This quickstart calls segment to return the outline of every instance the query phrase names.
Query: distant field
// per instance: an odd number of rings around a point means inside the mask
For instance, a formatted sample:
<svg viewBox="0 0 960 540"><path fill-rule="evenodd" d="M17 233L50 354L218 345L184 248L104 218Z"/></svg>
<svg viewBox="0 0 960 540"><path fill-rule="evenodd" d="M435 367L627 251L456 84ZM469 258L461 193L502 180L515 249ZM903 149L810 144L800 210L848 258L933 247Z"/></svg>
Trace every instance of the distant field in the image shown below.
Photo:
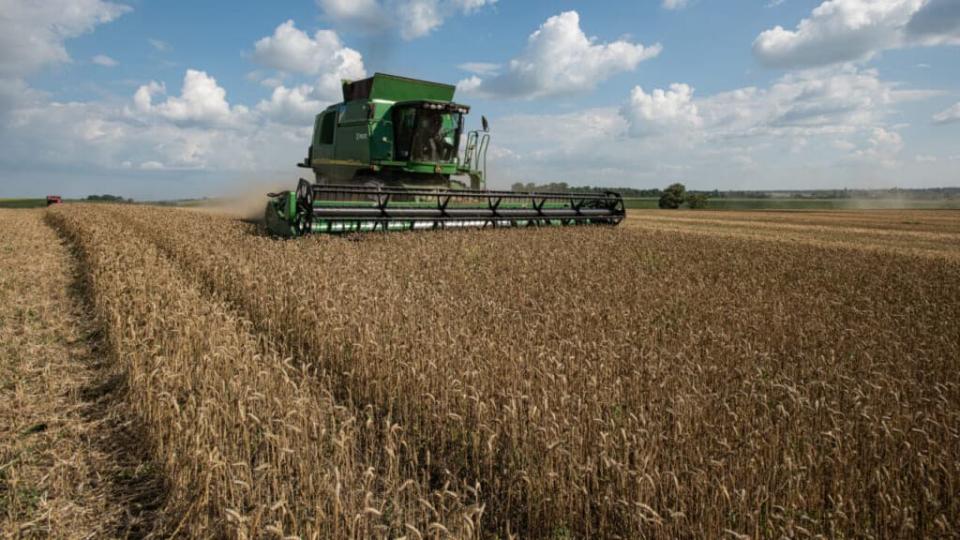
<svg viewBox="0 0 960 540"><path fill-rule="evenodd" d="M943 199L939 200L872 199L802 199L754 198L746 199L718 198L709 200L708 209L727 210L830 210L853 209L960 209L960 200ZM658 198L629 198L625 200L627 209L650 209L658 207Z"/></svg>
<svg viewBox="0 0 960 540"><path fill-rule="evenodd" d="M0 208L34 208L46 206L46 199L26 199L0 198Z"/></svg>
<svg viewBox="0 0 960 540"><path fill-rule="evenodd" d="M630 211L623 227L708 235L713 238L730 238L782 242L797 245L831 246L857 250L936 257L956 260L960 259L960 212L949 210L931 210L811 211L805 212L787 211L739 211L657 210L648 211Z"/></svg>

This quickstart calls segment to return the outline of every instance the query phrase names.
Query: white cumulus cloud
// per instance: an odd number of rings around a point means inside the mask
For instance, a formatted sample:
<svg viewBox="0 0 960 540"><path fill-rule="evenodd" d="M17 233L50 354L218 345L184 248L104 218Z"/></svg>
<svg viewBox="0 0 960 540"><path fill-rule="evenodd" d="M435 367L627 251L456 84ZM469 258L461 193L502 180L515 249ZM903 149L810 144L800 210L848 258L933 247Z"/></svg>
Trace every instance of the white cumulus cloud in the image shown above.
<svg viewBox="0 0 960 540"><path fill-rule="evenodd" d="M97 0L45 0L41 1L19 0L4 0L0 5L0 70L0 76L26 76L46 66L71 61L64 45L65 40L91 32L97 25L109 22L131 10L128 6Z"/></svg>
<svg viewBox="0 0 960 540"><path fill-rule="evenodd" d="M689 1L687 0L662 0L662 8L670 10L675 10L684 8L688 5Z"/></svg>
<svg viewBox="0 0 960 540"><path fill-rule="evenodd" d="M819 66L837 63L866 60L882 50L918 45L960 44L960 4L955 0L827 0L814 9L809 17L802 19L793 30L778 26L761 33L753 43L753 52L760 61L767 66L789 68Z"/></svg>
<svg viewBox="0 0 960 540"><path fill-rule="evenodd" d="M154 104L152 97L166 93L165 87L161 84L154 82L139 87L133 98L136 112L155 116L182 125L234 126L247 119L249 111L245 106L230 106L226 98L226 91L218 85L215 79L203 71L188 69L184 78L180 96L168 96L164 101Z"/></svg>
<svg viewBox="0 0 960 540"><path fill-rule="evenodd" d="M302 87L274 92L267 104L254 110L228 102L226 90L204 71L187 70L178 94L169 93L163 83L151 82L140 86L128 100L120 102L110 99L85 102L64 102L55 100L47 93L30 87L27 78L45 68L71 61L64 43L128 12L129 7L97 0L46 0L42 2L0 0L0 149L0 168L10 174L11 182L45 184L61 186L79 184L80 179L123 186L133 177L155 178L159 175L201 175L225 172L292 170L309 142L310 124L283 125L273 119L292 118L316 104ZM58 184L48 172L68 168L72 174ZM139 187L162 195L165 188L152 181ZM114 59L99 54L89 61L109 67ZM27 171L21 165L29 160L42 164ZM110 172L123 170L122 177Z"/></svg>
<svg viewBox="0 0 960 540"><path fill-rule="evenodd" d="M682 133L690 141L700 137L729 140L751 137L788 137L798 140L812 136L868 131L883 124L893 105L900 102L928 97L933 93L898 89L898 84L882 81L875 70L847 68L798 71L784 76L766 88L744 87L695 100L693 88L685 84L673 84L667 89L655 89L648 93L642 87L635 87L621 111L629 126L628 134L637 138L666 137Z"/></svg>
<svg viewBox="0 0 960 540"><path fill-rule="evenodd" d="M470 14L486 6L495 4L497 0L317 0L317 4L328 18L336 22L367 33L396 32L406 41L426 36L442 25L447 18L459 14Z"/></svg>
<svg viewBox="0 0 960 540"><path fill-rule="evenodd" d="M902 90L897 84L881 80L876 70L864 70L848 67L800 71L783 76L768 88L747 87L714 95L699 102L702 116L714 135L740 137L748 135L770 134L804 136L849 132L871 128L881 124L896 103L932 96L929 92Z"/></svg>
<svg viewBox="0 0 960 540"><path fill-rule="evenodd" d="M488 96L523 98L529 99L591 90L599 83L618 73L634 70L640 62L657 56L663 48L658 44L649 47L623 40L606 43L597 43L597 39L588 37L581 28L579 14L573 10L551 17L536 31L529 36L525 48L520 55L509 62L503 74L487 79L474 76L459 82L458 87L462 92Z"/></svg>
<svg viewBox="0 0 960 540"><path fill-rule="evenodd" d="M661 186L678 179L703 188L722 187L823 187L850 186L873 187L901 182L906 176L916 185L931 181L937 169L929 167L910 178L915 161L900 159L908 144L896 119L899 104L938 95L934 92L904 88L900 83L881 79L876 70L846 66L799 71L783 76L768 86L739 88L699 98L690 85L677 83L662 89L634 87L621 108L596 108L564 114L513 115L493 120L499 162L492 162L491 178L524 181L565 181L576 185L606 181L610 184Z"/></svg>
<svg viewBox="0 0 960 540"><path fill-rule="evenodd" d="M960 43L960 3L956 0L928 0L921 9L914 14L906 28L906 35L908 40L927 45L950 44L956 45Z"/></svg>
<svg viewBox="0 0 960 540"><path fill-rule="evenodd" d="M45 93L32 88L25 82L28 77L43 69L72 61L65 47L66 40L91 32L98 25L112 21L130 10L127 6L99 0L51 0L41 1L19 0L1 0L0 5L0 121L18 107L31 106L46 99Z"/></svg>
<svg viewBox="0 0 960 540"><path fill-rule="evenodd" d="M362 55L355 50L345 46L335 31L327 30L318 30L312 37L296 27L292 20L288 20L277 27L272 36L265 37L257 41L254 46L253 59L261 65L284 72L313 76L317 77L314 92L333 100L340 94L341 79L358 79L366 76Z"/></svg>
<svg viewBox="0 0 960 540"><path fill-rule="evenodd" d="M370 30L383 30L389 25L388 17L383 8L377 0L317 0L317 4L324 12L326 16L338 22Z"/></svg>
<svg viewBox="0 0 960 540"><path fill-rule="evenodd" d="M114 59L106 55L99 54L92 57L91 61L95 64L106 67L114 67L118 65L118 62Z"/></svg>
<svg viewBox="0 0 960 540"><path fill-rule="evenodd" d="M580 145L585 142L608 140L619 137L625 132L626 123L614 108L597 108L581 111L552 115L518 114L509 116L496 123L496 136L493 141L502 148L506 145L526 146L543 143L550 148L564 151L577 152Z"/></svg>
<svg viewBox="0 0 960 540"><path fill-rule="evenodd" d="M457 65L457 67L462 70L481 76L487 76L496 75L501 68L501 64L481 62L468 62Z"/></svg>
<svg viewBox="0 0 960 540"><path fill-rule="evenodd" d="M669 90L656 89L648 94L639 85L632 90L629 101L621 111L629 124L629 132L632 136L640 137L667 132L684 132L700 128L703 123L697 105L693 100L694 89L688 85L675 83L670 86Z"/></svg>
<svg viewBox="0 0 960 540"><path fill-rule="evenodd" d="M960 122L960 101L952 106L934 115L932 119L936 124L943 124L956 122Z"/></svg>
<svg viewBox="0 0 960 540"><path fill-rule="evenodd" d="M111 170L216 172L243 171L293 170L309 142L311 126L294 126L273 122L266 113L227 102L225 92L212 77L200 71L188 70L180 95L158 100L166 92L163 85L155 82L139 87L127 106L107 101L79 102L57 102L41 96L12 110L6 123L0 123L0 167L14 168L28 157L54 169L68 166L77 174L108 178ZM294 96L276 96L278 104L286 100L288 109L295 108L298 98Z"/></svg>
<svg viewBox="0 0 960 540"><path fill-rule="evenodd" d="M151 47L158 52L168 52L173 49L168 43L162 40L154 38L148 38L147 40Z"/></svg>
<svg viewBox="0 0 960 540"><path fill-rule="evenodd" d="M312 119L330 103L315 98L314 88L308 85L300 85L292 88L288 88L281 85L273 89L270 100L261 101L255 109L271 120L276 122L293 125L308 126L312 124Z"/></svg>
<svg viewBox="0 0 960 540"><path fill-rule="evenodd" d="M874 127L871 132L863 147L852 154L851 158L862 160L872 164L878 164L883 167L892 168L898 164L897 158L904 146L902 136L897 132L881 127Z"/></svg>

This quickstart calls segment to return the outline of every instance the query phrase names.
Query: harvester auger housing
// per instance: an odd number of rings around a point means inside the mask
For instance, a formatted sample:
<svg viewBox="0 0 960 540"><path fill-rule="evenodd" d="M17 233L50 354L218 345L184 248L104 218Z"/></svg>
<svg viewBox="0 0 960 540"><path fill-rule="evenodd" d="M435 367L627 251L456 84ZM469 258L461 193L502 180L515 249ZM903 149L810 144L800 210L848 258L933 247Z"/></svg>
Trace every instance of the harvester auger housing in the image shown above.
<svg viewBox="0 0 960 540"><path fill-rule="evenodd" d="M463 133L464 117L470 107L453 102L454 86L381 74L366 79L342 84L344 101L331 106L316 116L312 142L306 159L298 166L314 170L315 183L301 178L296 190L270 194L264 219L270 232L280 236L298 236L311 233L335 233L475 227L501 227L597 224L616 225L626 217L622 199L617 193L531 193L485 190L486 156L489 140L487 120L483 117L483 129ZM460 152L461 139L466 147ZM469 184L454 178L466 178Z"/></svg>

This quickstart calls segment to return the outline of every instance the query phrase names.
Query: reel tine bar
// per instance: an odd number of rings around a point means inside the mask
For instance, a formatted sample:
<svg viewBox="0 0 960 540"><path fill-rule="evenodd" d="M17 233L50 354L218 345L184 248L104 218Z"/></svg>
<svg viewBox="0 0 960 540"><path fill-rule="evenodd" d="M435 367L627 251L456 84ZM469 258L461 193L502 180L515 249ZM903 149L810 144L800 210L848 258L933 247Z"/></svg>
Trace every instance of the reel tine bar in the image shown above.
<svg viewBox="0 0 960 540"><path fill-rule="evenodd" d="M301 216L301 222L309 231L329 233L386 230L401 230L475 227L479 228L584 224L603 224L616 225L625 218L625 208L621 195L610 192L600 194L588 193L566 194L501 191L401 188L369 186L312 185L308 195L298 188L299 208L310 207L309 216Z"/></svg>

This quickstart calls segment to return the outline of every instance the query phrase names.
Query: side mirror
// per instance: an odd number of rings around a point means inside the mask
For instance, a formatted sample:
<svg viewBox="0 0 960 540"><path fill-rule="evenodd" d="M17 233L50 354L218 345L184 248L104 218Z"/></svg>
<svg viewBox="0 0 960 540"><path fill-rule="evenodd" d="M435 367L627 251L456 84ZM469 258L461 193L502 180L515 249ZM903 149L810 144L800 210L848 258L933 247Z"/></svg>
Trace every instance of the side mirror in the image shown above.
<svg viewBox="0 0 960 540"><path fill-rule="evenodd" d="M482 123L483 131L485 132L489 132L489 124L487 119L484 115L480 118L482 119Z"/></svg>

